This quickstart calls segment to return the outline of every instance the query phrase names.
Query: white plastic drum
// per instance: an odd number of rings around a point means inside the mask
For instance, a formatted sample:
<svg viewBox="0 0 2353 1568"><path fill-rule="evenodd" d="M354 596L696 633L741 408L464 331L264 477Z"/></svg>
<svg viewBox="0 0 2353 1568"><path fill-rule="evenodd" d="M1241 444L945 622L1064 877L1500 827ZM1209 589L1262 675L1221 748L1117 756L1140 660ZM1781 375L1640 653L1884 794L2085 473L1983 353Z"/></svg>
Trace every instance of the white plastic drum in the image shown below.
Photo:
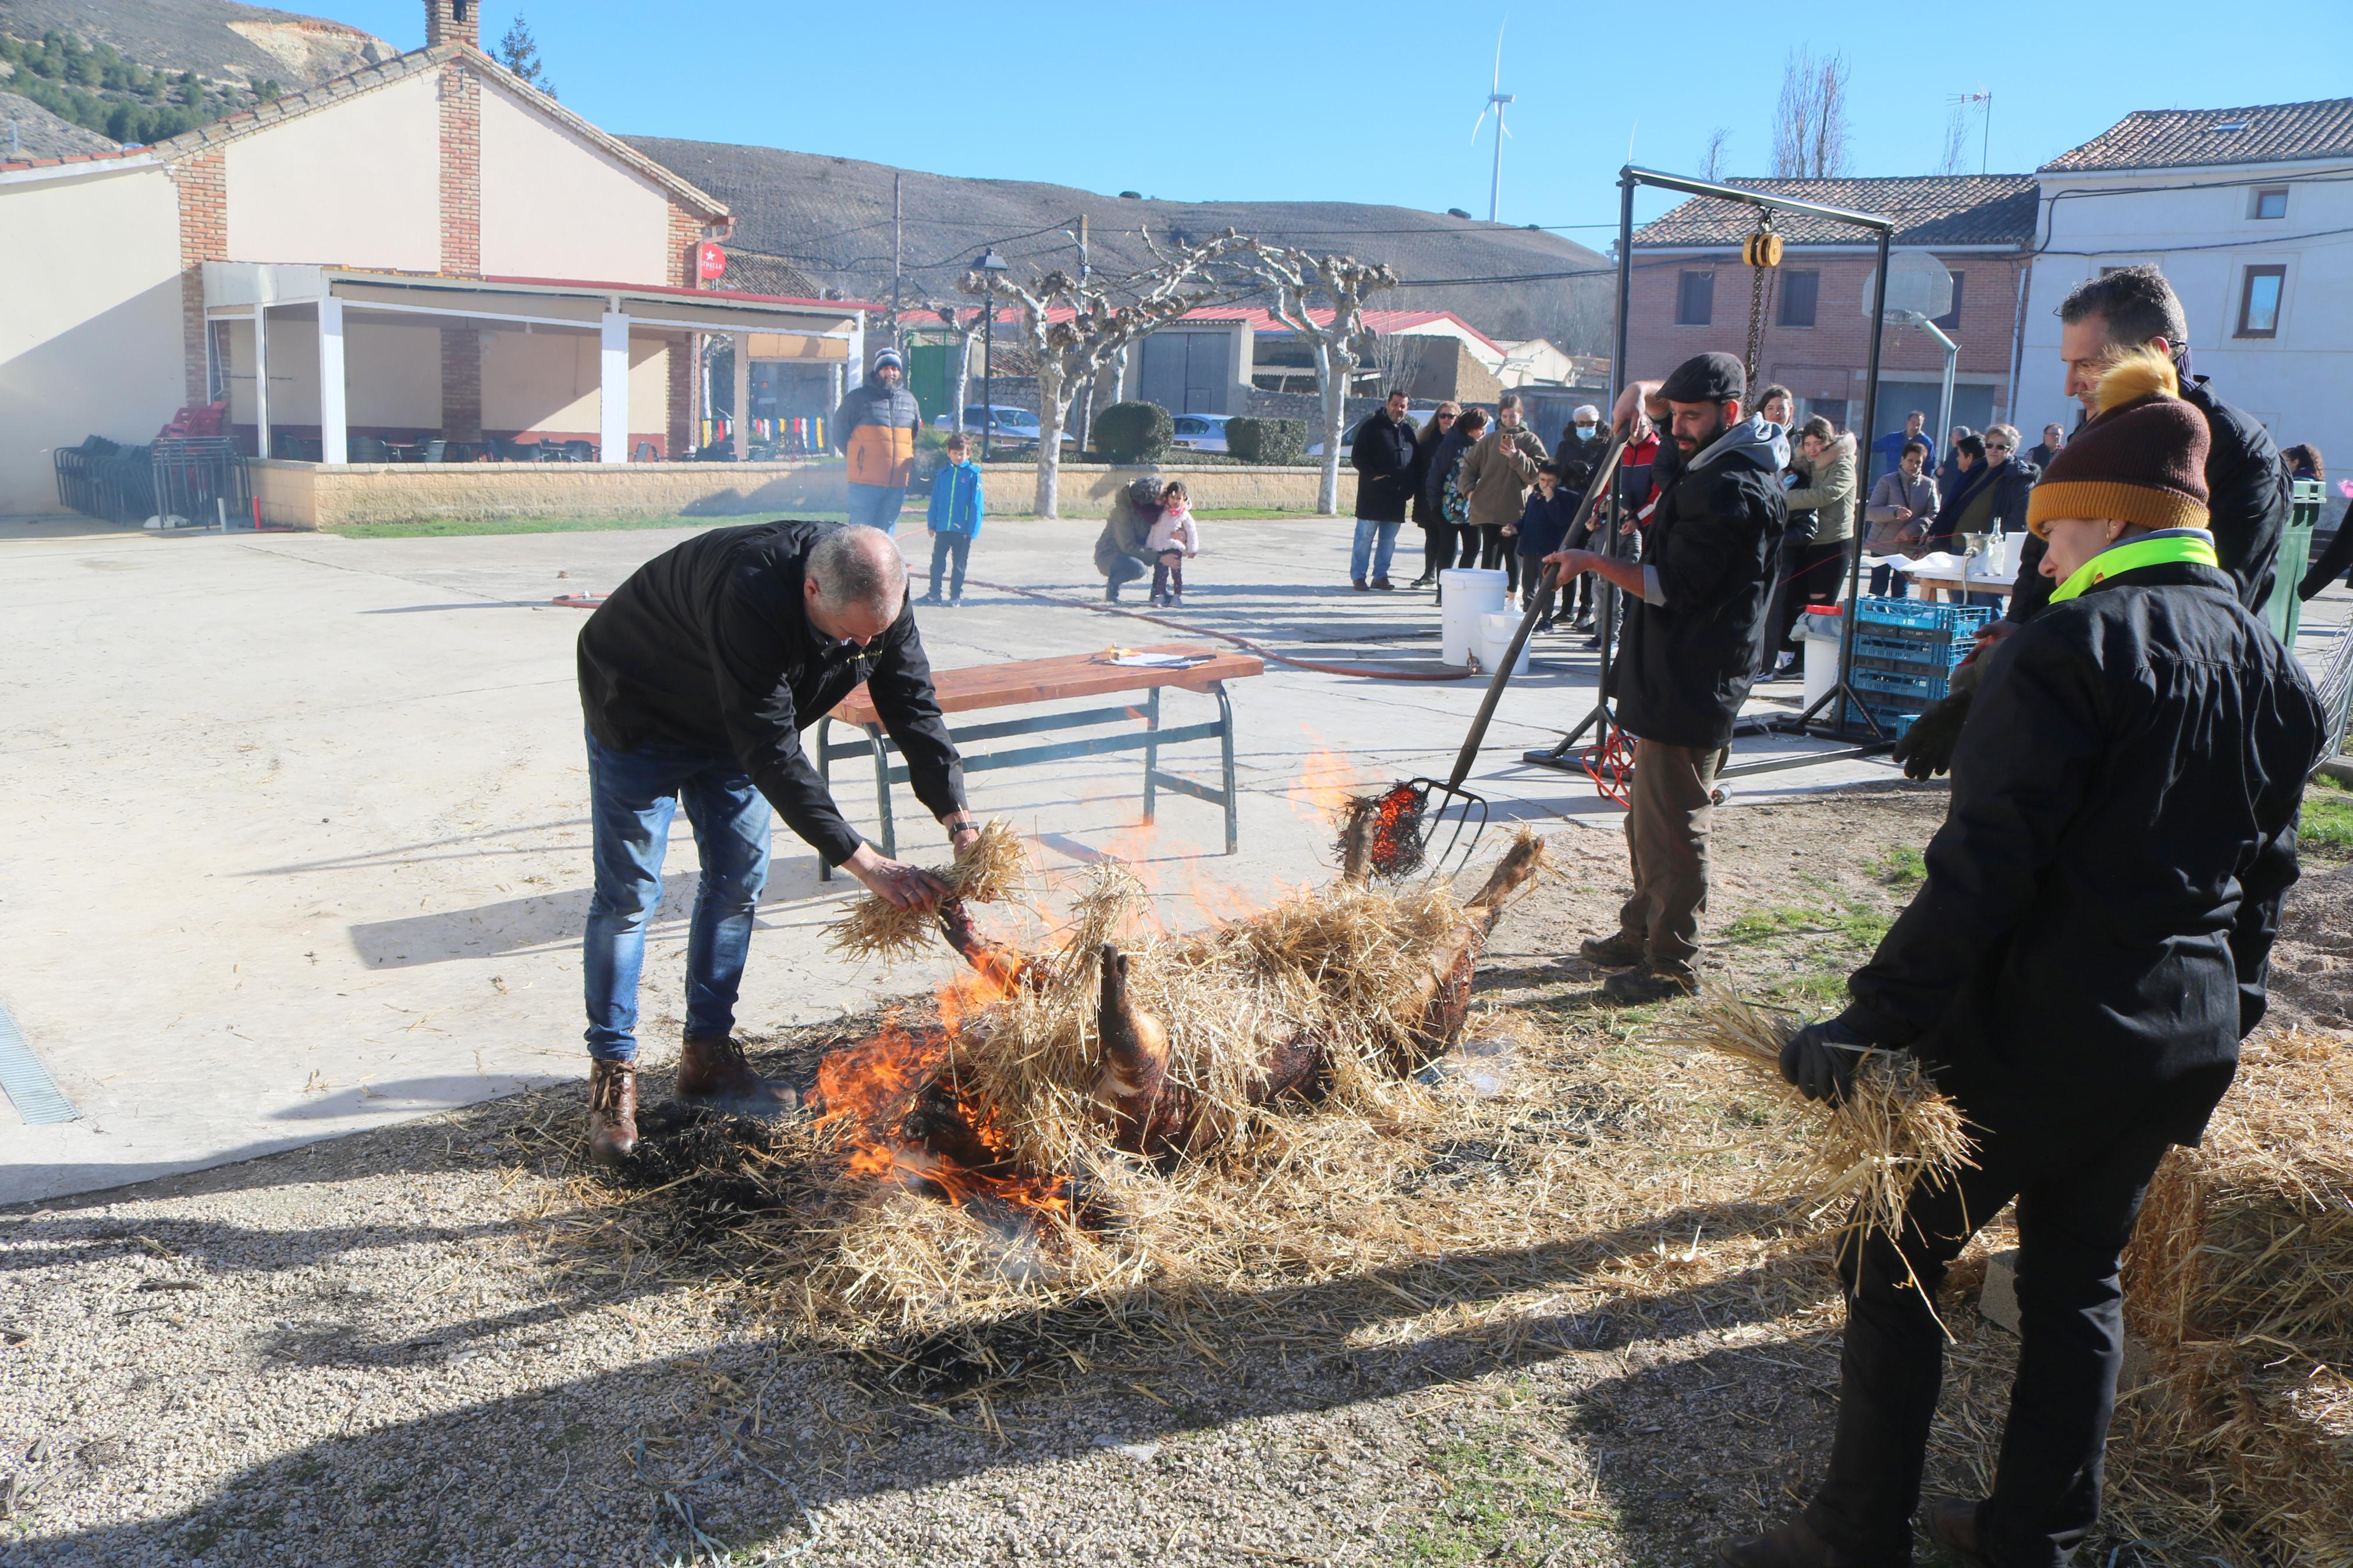
<svg viewBox="0 0 2353 1568"><path fill-rule="evenodd" d="M1480 620L1480 641L1476 651L1481 670L1491 674L1499 668L1524 617L1516 613L1504 612L1483 615ZM1524 644L1512 671L1514 677L1525 674L1529 668L1530 647Z"/></svg>
<svg viewBox="0 0 2353 1568"><path fill-rule="evenodd" d="M1441 626L1441 662L1454 666L1469 666L1478 647L1480 616L1503 611L1508 583L1507 574L1500 569L1449 568L1439 574L1443 599Z"/></svg>

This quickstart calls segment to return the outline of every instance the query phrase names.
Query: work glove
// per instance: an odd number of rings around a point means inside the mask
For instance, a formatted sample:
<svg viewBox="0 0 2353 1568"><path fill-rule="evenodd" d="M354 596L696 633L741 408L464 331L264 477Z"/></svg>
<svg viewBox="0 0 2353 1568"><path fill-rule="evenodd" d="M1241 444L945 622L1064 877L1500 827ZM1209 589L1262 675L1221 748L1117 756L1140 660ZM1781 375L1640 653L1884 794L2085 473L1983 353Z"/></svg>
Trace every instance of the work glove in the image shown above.
<svg viewBox="0 0 2353 1568"><path fill-rule="evenodd" d="M1974 693L1961 689L1939 700L1920 716L1895 743L1892 754L1910 779L1925 781L1948 771L1957 743L1970 710Z"/></svg>
<svg viewBox="0 0 2353 1568"><path fill-rule="evenodd" d="M1782 1076L1809 1100L1838 1103L1851 1085L1869 1043L1862 1035L1834 1018L1808 1026L1792 1037L1782 1049L1779 1064Z"/></svg>

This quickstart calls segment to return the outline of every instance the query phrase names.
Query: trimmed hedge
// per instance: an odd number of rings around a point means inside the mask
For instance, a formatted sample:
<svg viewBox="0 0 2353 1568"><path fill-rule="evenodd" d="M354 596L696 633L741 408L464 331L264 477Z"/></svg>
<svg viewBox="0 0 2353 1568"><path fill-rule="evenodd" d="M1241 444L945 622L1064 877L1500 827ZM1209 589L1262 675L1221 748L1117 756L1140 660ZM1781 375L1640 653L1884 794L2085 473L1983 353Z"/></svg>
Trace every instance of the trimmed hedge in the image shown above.
<svg viewBox="0 0 2353 1568"><path fill-rule="evenodd" d="M1303 463L1307 435L1306 420L1238 416L1228 420L1225 430L1229 453L1247 463L1293 466Z"/></svg>
<svg viewBox="0 0 2353 1568"><path fill-rule="evenodd" d="M1096 448L1112 463L1125 464L1160 461L1169 451L1174 433L1173 417L1166 408L1149 402L1120 402L1108 406L1095 420L1092 435Z"/></svg>

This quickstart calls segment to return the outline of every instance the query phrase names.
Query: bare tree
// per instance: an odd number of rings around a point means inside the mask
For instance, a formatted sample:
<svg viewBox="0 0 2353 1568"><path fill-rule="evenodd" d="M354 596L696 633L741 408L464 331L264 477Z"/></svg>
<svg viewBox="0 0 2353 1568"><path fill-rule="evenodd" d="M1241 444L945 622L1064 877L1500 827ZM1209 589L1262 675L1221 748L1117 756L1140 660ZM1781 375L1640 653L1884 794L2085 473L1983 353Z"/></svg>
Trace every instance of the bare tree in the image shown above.
<svg viewBox="0 0 2353 1568"><path fill-rule="evenodd" d="M1406 334L1367 332L1366 360L1374 371L1382 395L1393 389L1409 389L1419 374L1422 339Z"/></svg>
<svg viewBox="0 0 2353 1568"><path fill-rule="evenodd" d="M1936 174L1947 176L1959 175L1965 172L1967 135L1963 110L1959 104L1954 104L1950 110Z"/></svg>
<svg viewBox="0 0 2353 1568"><path fill-rule="evenodd" d="M1809 49L1793 49L1785 61L1784 76L1775 113L1772 171L1777 178L1831 178L1846 174L1850 166L1850 132L1847 119L1848 68L1841 54L1817 59Z"/></svg>
<svg viewBox="0 0 2353 1568"><path fill-rule="evenodd" d="M1209 292L1187 290L1210 266L1248 243L1230 230L1212 239L1168 252L1146 240L1155 259L1152 266L1115 282L1131 300L1118 302L1097 287L1094 277L1084 281L1056 268L1026 286L999 280L995 287L1019 312L1021 341L1036 362L1040 429L1033 510L1038 518L1058 517L1060 439L1078 390L1132 342L1210 298ZM976 270L966 273L958 288L976 297L988 292L987 276Z"/></svg>
<svg viewBox="0 0 2353 1568"><path fill-rule="evenodd" d="M1240 241L1260 282L1274 293L1271 314L1312 347L1321 402L1323 455L1317 509L1320 515L1336 515L1340 439L1348 390L1368 350L1362 315L1367 297L1398 284L1398 275L1387 266L1342 256L1315 256L1306 251L1256 239ZM1328 303L1324 321L1318 321L1314 300L1320 297Z"/></svg>
<svg viewBox="0 0 2353 1568"><path fill-rule="evenodd" d="M1720 181L1725 171L1725 151L1731 133L1729 127L1716 126L1710 133L1701 162L1701 176L1711 182Z"/></svg>

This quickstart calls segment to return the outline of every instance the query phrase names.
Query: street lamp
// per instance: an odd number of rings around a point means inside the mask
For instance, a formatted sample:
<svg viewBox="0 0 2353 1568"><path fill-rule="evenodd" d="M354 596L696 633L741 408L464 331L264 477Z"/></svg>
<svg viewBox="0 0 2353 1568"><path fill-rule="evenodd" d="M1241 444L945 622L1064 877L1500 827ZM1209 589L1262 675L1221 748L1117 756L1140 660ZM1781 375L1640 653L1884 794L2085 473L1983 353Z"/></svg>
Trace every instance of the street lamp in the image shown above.
<svg viewBox="0 0 2353 1568"><path fill-rule="evenodd" d="M984 421L982 458L985 463L991 458L994 420L993 384L994 291L997 275L1008 270L1008 264L990 247L976 263L986 280L984 316Z"/></svg>

